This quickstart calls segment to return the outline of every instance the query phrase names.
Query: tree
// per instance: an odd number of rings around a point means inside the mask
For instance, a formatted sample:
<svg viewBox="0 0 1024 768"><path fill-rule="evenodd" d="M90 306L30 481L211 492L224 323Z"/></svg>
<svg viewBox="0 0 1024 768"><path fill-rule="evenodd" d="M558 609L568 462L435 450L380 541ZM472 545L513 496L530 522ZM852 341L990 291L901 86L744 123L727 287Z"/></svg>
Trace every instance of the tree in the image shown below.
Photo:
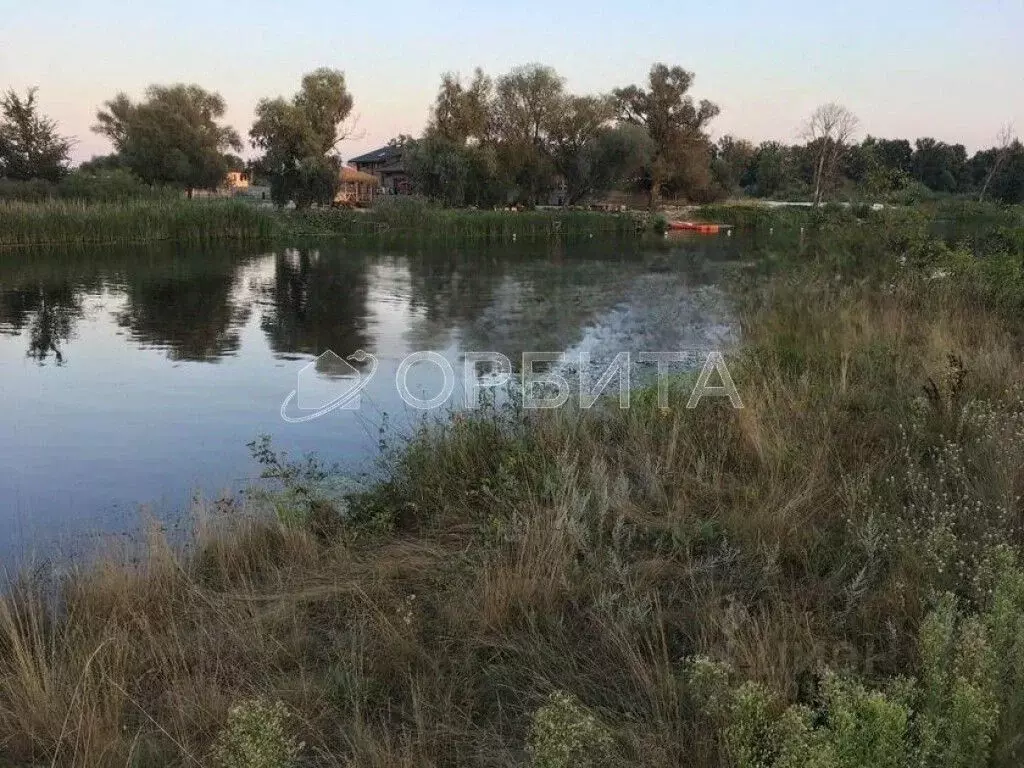
<svg viewBox="0 0 1024 768"><path fill-rule="evenodd" d="M565 204L574 204L586 195L605 190L617 174L610 164L619 164L615 157L619 152L606 138L610 132L610 123L615 115L615 107L610 98L598 96L566 96L550 120L549 135L551 157L555 169L564 181L566 188Z"/></svg>
<svg viewBox="0 0 1024 768"><path fill-rule="evenodd" d="M447 73L443 76L426 134L440 136L454 144L464 144L468 141L483 142L490 136L492 126L491 102L494 84L478 67L468 87L463 85L457 74Z"/></svg>
<svg viewBox="0 0 1024 768"><path fill-rule="evenodd" d="M515 68L498 79L492 106L491 121L498 146L498 158L508 181L516 186L528 203L535 203L544 192L551 187L555 170L550 151L550 133L562 107L564 80L552 68L535 64Z"/></svg>
<svg viewBox="0 0 1024 768"><path fill-rule="evenodd" d="M260 100L256 110L256 120L250 132L252 146L264 151L259 163L260 170L269 177L272 199L280 206L292 200L300 209L313 203L328 204L332 203L340 184L339 173L341 163L336 153L337 146L349 133L341 127L351 112L353 100L347 89L344 74L336 70L321 68L303 77L300 91L289 101L282 98Z"/></svg>
<svg viewBox="0 0 1024 768"><path fill-rule="evenodd" d="M909 182L913 151L909 140L881 139L868 135L855 151L851 151L850 156L859 159L860 168L850 169L851 164L858 165L847 161L846 174L870 193L881 194L906 188Z"/></svg>
<svg viewBox="0 0 1024 768"><path fill-rule="evenodd" d="M222 182L228 167L224 154L229 150L241 151L241 141L235 130L218 122L225 114L225 102L219 94L209 92L197 85L176 84L169 86L152 85L146 91L146 99L138 104L133 103L126 94L119 94L97 113L97 122L93 130L109 139L127 167L148 184L167 184L185 189L190 197L195 189L216 189Z"/></svg>
<svg viewBox="0 0 1024 768"><path fill-rule="evenodd" d="M826 189L835 184L840 162L858 126L858 119L846 108L834 102L818 107L807 121L803 130L803 135L815 158L813 177L813 202L816 207L820 204Z"/></svg>
<svg viewBox="0 0 1024 768"><path fill-rule="evenodd" d="M1009 158L1013 147L1016 141L1012 126L1008 124L1001 129L989 171L985 177L979 195L979 202L983 202L993 179Z"/></svg>
<svg viewBox="0 0 1024 768"><path fill-rule="evenodd" d="M727 194L739 189L745 189L754 185L756 181L758 151L751 142L728 135L720 139L716 148L715 157L712 168L716 180Z"/></svg>
<svg viewBox="0 0 1024 768"><path fill-rule="evenodd" d="M429 132L422 139L409 141L404 146L403 158L414 189L420 194L449 206L458 207L466 205L490 206L504 201L505 188L498 180L497 158L493 147L486 145L457 143L439 134Z"/></svg>
<svg viewBox="0 0 1024 768"><path fill-rule="evenodd" d="M1014 139L1007 145L1003 145L1001 137L1001 145L979 151L968 161L967 172L975 189L979 190L979 200L992 199L1005 204L1016 204L1024 202L1024 147L1019 140Z"/></svg>
<svg viewBox="0 0 1024 768"><path fill-rule="evenodd" d="M950 145L932 138L919 138L915 143L915 150L912 161L911 169L912 177L936 192L958 192L963 185L966 175L966 148L962 145Z"/></svg>
<svg viewBox="0 0 1024 768"><path fill-rule="evenodd" d="M791 155L791 150L780 142L770 141L762 143L757 149L754 161L754 187L756 195L763 197L770 197L776 195L793 186L796 182Z"/></svg>
<svg viewBox="0 0 1024 768"><path fill-rule="evenodd" d="M647 170L650 207L655 207L663 183L675 176L691 184L701 170L693 165L708 160L706 126L719 112L719 107L705 99L696 104L688 93L695 75L678 66L670 68L660 63L653 66L649 75L649 90L634 85L614 90L620 120L646 128L655 148Z"/></svg>
<svg viewBox="0 0 1024 768"><path fill-rule="evenodd" d="M67 173L72 140L59 134L56 122L40 113L36 99L37 88L30 88L23 99L12 89L0 97L0 176L24 181L35 179L57 182Z"/></svg>

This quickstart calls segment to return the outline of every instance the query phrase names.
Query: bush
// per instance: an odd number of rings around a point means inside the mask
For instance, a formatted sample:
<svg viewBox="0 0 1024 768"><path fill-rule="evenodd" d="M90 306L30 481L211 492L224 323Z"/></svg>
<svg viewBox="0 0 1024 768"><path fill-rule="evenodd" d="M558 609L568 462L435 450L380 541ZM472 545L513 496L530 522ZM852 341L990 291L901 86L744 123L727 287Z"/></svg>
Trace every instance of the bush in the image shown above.
<svg viewBox="0 0 1024 768"><path fill-rule="evenodd" d="M685 677L691 697L717 727L721 748L736 768L794 768L806 766L861 768L920 766L924 768L964 768L987 764L993 757L998 765L1019 765L1024 753L1018 734L1024 731L1024 709L1019 692L1024 681L1024 573L1005 549L995 557L1001 563L997 583L983 612L964 615L951 594L943 597L922 623L919 636L920 673L917 678L891 678L880 688L873 688L857 678L825 670L813 703L784 705L776 694L756 682L734 682L734 673L729 667L698 656L688 663Z"/></svg>
<svg viewBox="0 0 1024 768"><path fill-rule="evenodd" d="M213 763L221 768L289 768L295 765L304 745L290 734L292 715L282 701L271 703L263 697L240 702L230 709L227 723L218 737L213 753Z"/></svg>
<svg viewBox="0 0 1024 768"><path fill-rule="evenodd" d="M610 765L612 760L613 744L609 729L574 696L557 690L549 696L545 704L536 710L533 716L528 748L534 768L599 768Z"/></svg>
<svg viewBox="0 0 1024 768"><path fill-rule="evenodd" d="M180 198L182 194L181 190L171 188L150 186L126 169L113 169L94 171L75 171L62 180L57 189L59 196L66 199L90 202L124 202L134 200L166 200Z"/></svg>
<svg viewBox="0 0 1024 768"><path fill-rule="evenodd" d="M41 202L56 196L58 187L50 182L42 180L23 181L4 178L0 178L0 202L7 201Z"/></svg>

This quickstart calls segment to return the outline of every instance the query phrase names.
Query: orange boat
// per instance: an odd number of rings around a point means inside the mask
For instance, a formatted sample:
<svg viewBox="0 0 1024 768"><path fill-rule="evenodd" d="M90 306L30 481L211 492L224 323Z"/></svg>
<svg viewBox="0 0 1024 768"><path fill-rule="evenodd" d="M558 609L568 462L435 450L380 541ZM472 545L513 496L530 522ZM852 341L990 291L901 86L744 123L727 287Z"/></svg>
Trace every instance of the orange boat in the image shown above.
<svg viewBox="0 0 1024 768"><path fill-rule="evenodd" d="M668 224L669 229L673 231L690 231L702 234L718 234L723 230L723 225L693 222L675 221L670 221Z"/></svg>

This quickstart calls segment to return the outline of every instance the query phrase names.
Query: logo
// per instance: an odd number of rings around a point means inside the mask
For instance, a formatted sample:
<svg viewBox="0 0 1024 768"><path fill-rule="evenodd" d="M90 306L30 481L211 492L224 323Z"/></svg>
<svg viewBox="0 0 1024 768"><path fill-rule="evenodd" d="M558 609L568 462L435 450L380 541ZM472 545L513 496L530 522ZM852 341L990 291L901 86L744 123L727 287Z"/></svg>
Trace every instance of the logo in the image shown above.
<svg viewBox="0 0 1024 768"><path fill-rule="evenodd" d="M282 419L289 423L303 423L319 418L337 409L356 410L360 408L360 393L369 384L377 370L378 362L375 356L360 349L344 359L329 349L298 372L296 389L287 396L281 406L280 413ZM293 399L298 410L306 413L300 416L292 416L286 412ZM365 370L356 367L356 363Z"/></svg>

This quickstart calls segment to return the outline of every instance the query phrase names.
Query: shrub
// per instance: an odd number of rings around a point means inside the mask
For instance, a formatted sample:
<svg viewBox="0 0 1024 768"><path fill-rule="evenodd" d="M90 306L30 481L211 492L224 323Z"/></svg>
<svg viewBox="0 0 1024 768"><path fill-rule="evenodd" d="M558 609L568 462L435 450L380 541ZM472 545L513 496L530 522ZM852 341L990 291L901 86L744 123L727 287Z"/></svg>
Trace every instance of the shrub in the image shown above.
<svg viewBox="0 0 1024 768"><path fill-rule="evenodd" d="M557 691L549 696L545 704L535 711L531 726L528 749L534 768L598 768L612 764L613 739L606 726L573 695Z"/></svg>
<svg viewBox="0 0 1024 768"><path fill-rule="evenodd" d="M289 768L295 765L304 745L290 734L292 716L282 701L271 703L263 697L240 702L229 710L227 723L218 737L213 753L213 763L221 768Z"/></svg>
<svg viewBox="0 0 1024 768"><path fill-rule="evenodd" d="M78 200L88 202L124 202L134 200L172 200L182 197L182 190L164 187L155 187L147 184L126 169L112 169L95 171L75 171L62 180L57 189L60 197L71 200Z"/></svg>
<svg viewBox="0 0 1024 768"><path fill-rule="evenodd" d="M1024 571L1017 567L1007 549L994 554L999 574L987 607L979 613L962 614L953 595L945 595L922 623L919 636L920 674L916 679L893 678L876 690L854 677L824 671L814 706L799 704L784 706L779 697L762 685L748 681L736 684L731 668L698 656L688 663L685 676L690 695L717 727L722 749L737 768L795 768L799 766L833 766L837 768L902 768L913 764L922 768L963 768L987 764L994 756L998 765L1019 765L1024 752L1019 736L1024 728L1024 709L1019 692L1024 681Z"/></svg>

